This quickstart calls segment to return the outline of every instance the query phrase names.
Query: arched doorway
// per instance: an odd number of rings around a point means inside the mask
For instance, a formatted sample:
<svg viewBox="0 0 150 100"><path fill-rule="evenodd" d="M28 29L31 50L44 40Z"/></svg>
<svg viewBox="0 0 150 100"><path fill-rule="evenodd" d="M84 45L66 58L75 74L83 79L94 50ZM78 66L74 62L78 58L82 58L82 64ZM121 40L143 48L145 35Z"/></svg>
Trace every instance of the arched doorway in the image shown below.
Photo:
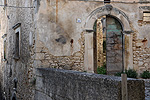
<svg viewBox="0 0 150 100"><path fill-rule="evenodd" d="M123 30L122 26L118 19L112 16L110 16L106 15L108 16L103 16L98 19L97 20L94 25L94 40L93 44L94 46L94 61L95 73L98 66L99 67L106 67L107 71L107 74L113 74L117 72L121 72L123 69L123 62L124 64L123 57L123 46L124 41L122 32Z"/></svg>
<svg viewBox="0 0 150 100"><path fill-rule="evenodd" d="M88 72L92 72L92 73L97 71L97 63L95 63L95 61L97 62L97 56L94 56L98 53L94 49L98 47L94 44L99 43L95 38L97 37L94 33L96 32L93 29L94 23L96 20L100 20L101 18L105 19L109 17L112 17L121 27L121 34L124 34L124 39L121 40L124 40L125 47L124 45L122 48L124 47L122 54L123 53L121 56L125 59L121 59L122 61L122 66L118 68L117 66L111 67L113 68L107 66L108 75L109 74L117 72L121 72L119 71L125 69L133 68L133 59L132 38L133 38L131 33L133 32L130 26L130 22L129 18L126 14L126 13L119 9L114 7L111 5L104 5L106 6L99 7L92 11L88 16L85 23L84 28L85 45L84 60L84 70ZM100 30L98 31L106 30L106 26L104 29L104 26L101 30L101 28L99 28ZM106 20L105 20L106 22L108 21ZM102 36L101 39L103 39ZM118 66L120 66L119 63ZM103 24L98 24L101 25ZM114 25L109 25L112 26ZM97 43L92 43L95 42ZM108 61L107 57L106 58ZM101 51L102 53L102 50ZM108 69L109 68L111 69ZM115 70L116 69L118 70Z"/></svg>

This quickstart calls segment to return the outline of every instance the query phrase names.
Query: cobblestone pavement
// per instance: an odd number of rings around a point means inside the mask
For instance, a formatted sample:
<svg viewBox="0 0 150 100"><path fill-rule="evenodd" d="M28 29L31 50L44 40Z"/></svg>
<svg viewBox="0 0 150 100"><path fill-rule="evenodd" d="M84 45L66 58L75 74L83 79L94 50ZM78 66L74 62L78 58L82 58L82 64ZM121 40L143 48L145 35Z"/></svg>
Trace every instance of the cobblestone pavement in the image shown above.
<svg viewBox="0 0 150 100"><path fill-rule="evenodd" d="M145 100L150 100L150 80L145 80Z"/></svg>

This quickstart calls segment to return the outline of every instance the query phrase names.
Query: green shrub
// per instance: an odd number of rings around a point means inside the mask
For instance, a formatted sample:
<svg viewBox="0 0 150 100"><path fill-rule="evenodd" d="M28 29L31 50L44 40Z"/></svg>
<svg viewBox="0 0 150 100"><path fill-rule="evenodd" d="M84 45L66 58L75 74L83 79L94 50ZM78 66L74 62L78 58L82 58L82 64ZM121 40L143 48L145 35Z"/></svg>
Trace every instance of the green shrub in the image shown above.
<svg viewBox="0 0 150 100"><path fill-rule="evenodd" d="M104 62L102 67L106 68L106 62Z"/></svg>
<svg viewBox="0 0 150 100"><path fill-rule="evenodd" d="M119 72L115 73L115 76L122 76L120 75L124 72Z"/></svg>
<svg viewBox="0 0 150 100"><path fill-rule="evenodd" d="M141 77L145 79L149 79L150 77L150 72L146 70L146 72L145 70L142 74L141 72Z"/></svg>
<svg viewBox="0 0 150 100"><path fill-rule="evenodd" d="M131 69L127 70L125 70L125 74L126 73L128 78L137 78L137 74L138 75L135 70ZM124 72L119 72L114 75L116 76L122 76L120 75Z"/></svg>
<svg viewBox="0 0 150 100"><path fill-rule="evenodd" d="M132 69L128 69L130 70L126 70L127 77L132 78L137 78L137 74L138 75L136 71Z"/></svg>
<svg viewBox="0 0 150 100"><path fill-rule="evenodd" d="M106 67L102 66L103 67L98 67L97 69L97 73L100 74L106 74Z"/></svg>
<svg viewBox="0 0 150 100"><path fill-rule="evenodd" d="M97 68L97 73L100 74L106 74L106 63L104 62L102 66Z"/></svg>

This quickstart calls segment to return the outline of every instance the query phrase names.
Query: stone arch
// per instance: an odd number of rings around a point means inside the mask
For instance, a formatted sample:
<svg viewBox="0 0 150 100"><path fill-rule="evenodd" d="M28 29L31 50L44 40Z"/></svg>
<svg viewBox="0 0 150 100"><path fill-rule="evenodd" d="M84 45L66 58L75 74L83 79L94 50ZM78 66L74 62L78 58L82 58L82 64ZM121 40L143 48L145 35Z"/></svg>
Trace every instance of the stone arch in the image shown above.
<svg viewBox="0 0 150 100"><path fill-rule="evenodd" d="M132 31L130 25L130 21L127 15L122 11L117 8L115 8L111 5L106 5L102 7L100 7L91 12L88 17L85 23L84 29L85 31L84 30L85 42L85 48L84 63L84 67L86 71L91 72L96 72L96 67L94 67L94 53L93 36L94 38L93 26L96 20L103 16L109 15L115 17L119 21L122 26L123 34L127 34L128 35L124 36L128 38L128 40L124 40L128 42L127 46L128 45L125 49L123 55L124 53L124 68L129 69L127 68L132 68L133 66L133 59L132 54L133 56L132 49L132 36L128 33L132 33ZM126 56L127 55L129 56Z"/></svg>
<svg viewBox="0 0 150 100"><path fill-rule="evenodd" d="M96 9L90 13L87 19L84 28L85 26L85 30L93 30L93 26L95 21L96 20L102 16L109 15L116 17L118 20L119 18L119 20L123 27L123 31L130 32L131 32L130 21L127 15L122 11L117 8L115 8L111 5L106 5L102 7L100 7Z"/></svg>

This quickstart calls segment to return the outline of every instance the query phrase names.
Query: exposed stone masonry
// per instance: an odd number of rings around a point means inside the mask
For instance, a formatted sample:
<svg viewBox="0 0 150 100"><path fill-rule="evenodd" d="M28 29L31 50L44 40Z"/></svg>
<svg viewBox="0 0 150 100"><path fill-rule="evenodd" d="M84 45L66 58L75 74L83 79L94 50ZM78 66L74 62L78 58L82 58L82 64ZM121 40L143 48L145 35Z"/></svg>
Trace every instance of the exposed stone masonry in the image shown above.
<svg viewBox="0 0 150 100"><path fill-rule="evenodd" d="M134 33L133 36L133 59L134 69L138 71L138 73L142 73L143 71L150 70L150 48L147 47L148 40L145 38L141 39L137 39L137 33Z"/></svg>
<svg viewBox="0 0 150 100"><path fill-rule="evenodd" d="M93 72L93 67L92 65L95 58L93 60L93 35L92 31L94 22L99 18L106 15L110 15L114 16L120 20L124 26L125 31L130 31L129 21L134 27L130 28L133 30L135 28L134 33L129 34L126 41L127 45L125 49L127 52L126 67L133 67L139 74L145 70L150 70L150 59L149 28L150 24L145 22L141 22L142 18L138 17L145 11L149 11L149 5L145 3L139 4L131 1L136 1L134 0L127 0L131 2L125 4L120 0L120 2L111 2L110 5L106 5L102 2L93 0L75 0L7 0L7 6L15 6L13 7L1 7L0 10L0 37L7 33L7 41L6 60L3 59L3 39L0 39L1 46L0 47L1 64L0 68L3 75L0 75L0 77L2 84L2 90L6 92L6 96L8 100L11 98L13 90L13 79L16 78L18 79L17 90L17 99L22 100L34 100L36 75L35 68L54 68L74 70L81 71ZM13 57L15 53L15 31L11 28L18 23L21 23L20 53L19 59L14 59ZM87 54L86 51L87 49L89 49ZM88 28L90 32L87 33ZM90 63L85 64L86 61ZM1 2L6 0L1 0ZM32 35L30 38L30 33ZM127 44L132 44L133 46ZM27 8L32 7L34 8ZM134 41L127 41L132 40Z"/></svg>
<svg viewBox="0 0 150 100"><path fill-rule="evenodd" d="M96 25L97 25L96 36L96 42L97 46L96 44L97 50L97 68L98 66L101 67L103 65L104 61L103 48L104 50L103 45L103 29L102 22L101 22L103 17L99 19L98 18Z"/></svg>
<svg viewBox="0 0 150 100"><path fill-rule="evenodd" d="M84 59L84 32L82 32L81 35L81 37L78 41L80 45L81 46L80 51L73 53L73 55L69 56L54 56L53 54L49 53L49 50L44 46L45 45L41 43L43 42L37 42L39 43L35 46L37 46L35 50L35 61L34 59L35 66L41 67L44 68L52 68L67 69L71 70L84 71L84 67L83 63Z"/></svg>

